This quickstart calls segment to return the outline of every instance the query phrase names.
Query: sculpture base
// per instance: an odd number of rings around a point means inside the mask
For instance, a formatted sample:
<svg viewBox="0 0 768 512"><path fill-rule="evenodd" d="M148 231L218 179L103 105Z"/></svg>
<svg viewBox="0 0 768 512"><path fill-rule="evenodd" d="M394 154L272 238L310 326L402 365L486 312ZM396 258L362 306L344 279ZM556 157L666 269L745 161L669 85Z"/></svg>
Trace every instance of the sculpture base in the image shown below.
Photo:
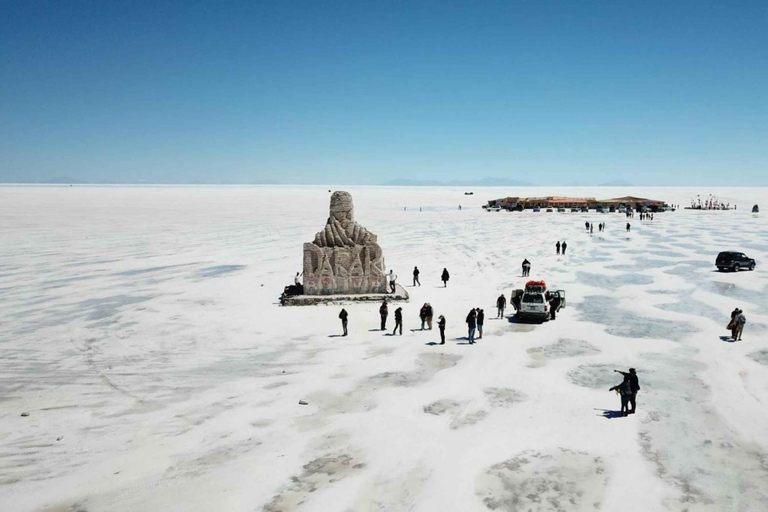
<svg viewBox="0 0 768 512"><path fill-rule="evenodd" d="M333 305L337 304L359 302L380 302L385 299L389 302L409 301L409 295L402 286L396 285L395 293L378 293L356 294L322 295L302 295L286 297L283 305L288 306L301 306L323 304Z"/></svg>

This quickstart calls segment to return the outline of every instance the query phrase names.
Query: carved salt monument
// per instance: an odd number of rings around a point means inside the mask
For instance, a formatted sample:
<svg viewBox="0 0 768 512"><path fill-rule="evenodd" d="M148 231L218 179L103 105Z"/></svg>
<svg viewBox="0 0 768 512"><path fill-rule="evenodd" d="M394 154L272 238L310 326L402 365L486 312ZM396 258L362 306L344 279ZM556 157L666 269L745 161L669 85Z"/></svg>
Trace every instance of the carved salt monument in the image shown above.
<svg viewBox="0 0 768 512"><path fill-rule="evenodd" d="M303 262L304 282L304 294L309 295L323 295L387 293L387 286L383 253L376 236L354 221L354 209L352 197L348 192L337 191L332 194L330 204L330 215L325 226L315 237L313 242L304 244Z"/></svg>

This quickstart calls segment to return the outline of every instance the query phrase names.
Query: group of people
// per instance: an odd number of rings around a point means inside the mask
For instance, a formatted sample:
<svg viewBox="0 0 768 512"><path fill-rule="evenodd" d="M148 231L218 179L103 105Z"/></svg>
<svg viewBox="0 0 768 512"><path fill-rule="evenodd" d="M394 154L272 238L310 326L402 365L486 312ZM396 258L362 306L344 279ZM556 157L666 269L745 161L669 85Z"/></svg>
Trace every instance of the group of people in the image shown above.
<svg viewBox="0 0 768 512"><path fill-rule="evenodd" d="M653 220L653 213L640 213L640 219L641 221L646 220Z"/></svg>
<svg viewBox="0 0 768 512"><path fill-rule="evenodd" d="M634 414L636 409L636 398L637 394L640 389L639 381L636 372L635 368L630 368L628 372L623 372L615 369L614 372L622 374L624 376L622 383L610 388L609 391L614 391L621 395L621 412L622 416L626 416L629 414Z"/></svg>
<svg viewBox="0 0 768 512"><path fill-rule="evenodd" d="M731 332L731 337L733 341L741 341L742 334L744 326L746 322L746 318L741 309L735 308L731 315L731 319L727 327Z"/></svg>
<svg viewBox="0 0 768 512"><path fill-rule="evenodd" d="M430 303L424 303L420 310L419 314L421 321L421 329L425 331L425 322L428 327L428 330L432 330L432 324L434 311ZM395 324L392 336L397 334L402 335L403 325L402 307L396 307L394 314ZM389 313L387 300L385 299L380 306L379 310L381 322L380 329L383 331L387 329L386 325ZM445 330L446 322L444 316L440 315L438 318L438 329L440 330L441 344L445 344ZM341 317L345 335L346 335L346 311L342 309L345 318Z"/></svg>
<svg viewBox="0 0 768 512"><path fill-rule="evenodd" d="M482 339L483 334L484 316L484 310L480 308L472 308L468 314L466 320L465 320L468 326L468 337L467 337L469 344L475 344L475 333L477 332L479 335L477 339Z"/></svg>
<svg viewBox="0 0 768 512"><path fill-rule="evenodd" d="M564 240L563 242L557 241L556 244L556 250L558 255L563 254L561 255L565 255L567 247L567 244Z"/></svg>
<svg viewBox="0 0 768 512"><path fill-rule="evenodd" d="M396 290L396 282L398 276L394 274L394 272L391 268L387 276L387 282L389 283L390 293L394 294ZM413 277L413 287L421 286L419 278L420 272L417 266L414 266L414 269L412 273ZM447 283L450 279L450 275L446 268L444 268L441 274L441 279L444 284L444 287L447 287Z"/></svg>

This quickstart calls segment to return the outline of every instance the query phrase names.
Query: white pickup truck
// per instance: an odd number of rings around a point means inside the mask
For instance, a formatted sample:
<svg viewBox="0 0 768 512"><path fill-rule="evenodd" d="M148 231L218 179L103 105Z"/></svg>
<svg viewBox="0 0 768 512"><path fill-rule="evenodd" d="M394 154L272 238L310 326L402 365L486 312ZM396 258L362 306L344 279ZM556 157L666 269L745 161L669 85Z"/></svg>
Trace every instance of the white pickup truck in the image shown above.
<svg viewBox="0 0 768 512"><path fill-rule="evenodd" d="M546 321L553 317L552 312L553 307L556 313L561 309L565 308L566 304L565 294L565 290L548 291L544 281L528 281L523 289L518 289L513 291L510 301L517 313L517 316L521 319L537 319Z"/></svg>

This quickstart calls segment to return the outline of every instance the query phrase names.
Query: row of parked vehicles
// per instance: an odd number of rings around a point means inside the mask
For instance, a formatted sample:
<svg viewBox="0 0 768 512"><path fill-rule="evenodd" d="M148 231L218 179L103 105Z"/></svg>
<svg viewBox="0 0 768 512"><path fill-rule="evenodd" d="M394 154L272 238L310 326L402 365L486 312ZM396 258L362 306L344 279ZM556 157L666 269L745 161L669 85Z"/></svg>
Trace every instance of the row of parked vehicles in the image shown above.
<svg viewBox="0 0 768 512"><path fill-rule="evenodd" d="M633 207L617 206L611 206L606 208L600 207L593 208L596 213L612 213L616 212L621 213L633 212ZM521 204L513 208L502 208L497 205L484 205L483 208L490 212L497 212L502 211L502 209L509 211L524 211L525 209ZM545 212L566 212L568 209L561 207L546 207ZM580 212L585 213L589 212L589 207L572 207L569 212ZM651 211L644 207L637 208L637 213L646 213ZM542 212L542 207L538 206L529 209L534 212Z"/></svg>

